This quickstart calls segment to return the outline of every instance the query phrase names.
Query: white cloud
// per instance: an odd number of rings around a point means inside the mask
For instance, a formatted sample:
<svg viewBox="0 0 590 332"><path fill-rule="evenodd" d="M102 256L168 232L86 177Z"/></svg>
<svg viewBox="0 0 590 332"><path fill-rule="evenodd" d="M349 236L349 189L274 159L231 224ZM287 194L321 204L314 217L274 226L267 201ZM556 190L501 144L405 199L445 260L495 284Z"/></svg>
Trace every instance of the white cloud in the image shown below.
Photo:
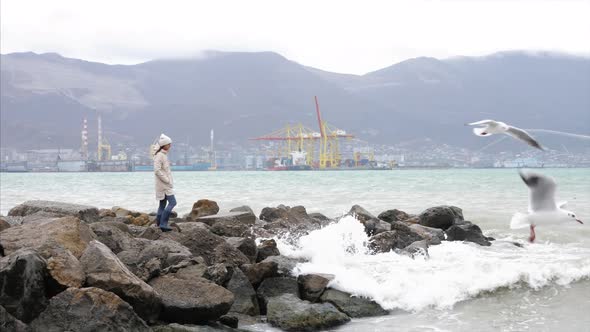
<svg viewBox="0 0 590 332"><path fill-rule="evenodd" d="M274 51L303 64L339 72L364 73L411 57L422 56L446 57L457 55L481 55L507 49L550 50L590 55L590 1L540 1L518 0L511 1L455 0L351 1L340 0L318 1L225 0L211 1L158 1L2 0L0 11L0 47L2 53L21 51L56 52L67 56L110 63L133 63L164 57L189 56L208 49L235 51Z"/></svg>

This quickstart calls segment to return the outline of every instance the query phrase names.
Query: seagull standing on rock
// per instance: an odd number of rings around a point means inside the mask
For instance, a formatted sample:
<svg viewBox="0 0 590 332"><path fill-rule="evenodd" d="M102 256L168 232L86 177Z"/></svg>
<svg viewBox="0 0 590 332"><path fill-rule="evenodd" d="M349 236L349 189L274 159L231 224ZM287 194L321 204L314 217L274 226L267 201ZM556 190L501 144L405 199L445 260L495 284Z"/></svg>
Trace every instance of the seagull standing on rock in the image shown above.
<svg viewBox="0 0 590 332"><path fill-rule="evenodd" d="M478 136L489 136L493 134L506 134L523 141L529 145L538 149L543 150L545 149L529 134L525 130L515 127L506 124L506 123L493 120L483 120L475 122L466 124L472 126L481 126L478 128L473 128L473 132Z"/></svg>
<svg viewBox="0 0 590 332"><path fill-rule="evenodd" d="M574 221L583 224L576 216L573 212L563 209L566 203L566 201L556 205L555 198L556 181L550 177L541 174L519 170L520 176L525 183L529 188L529 214L517 213L512 217L510 228L514 229L529 226L530 230L529 242L533 243L536 237L534 228L538 225L547 225L568 223Z"/></svg>

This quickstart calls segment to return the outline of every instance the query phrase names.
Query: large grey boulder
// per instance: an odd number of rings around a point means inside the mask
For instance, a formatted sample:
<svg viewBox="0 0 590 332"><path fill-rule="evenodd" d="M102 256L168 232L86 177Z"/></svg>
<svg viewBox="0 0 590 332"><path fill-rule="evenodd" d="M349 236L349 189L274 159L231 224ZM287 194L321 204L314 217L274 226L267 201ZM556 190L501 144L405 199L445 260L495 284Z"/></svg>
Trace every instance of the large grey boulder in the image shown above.
<svg viewBox="0 0 590 332"><path fill-rule="evenodd" d="M260 218L262 222L260 225L261 229L255 230L257 234L262 235L262 234L271 235L283 234L287 232L293 235L298 236L306 234L313 230L318 228L326 223L318 219L314 218L307 214L305 207L301 206L290 207L288 206L280 205L275 208L271 207L266 207L261 211Z"/></svg>
<svg viewBox="0 0 590 332"><path fill-rule="evenodd" d="M114 294L97 288L70 288L52 298L46 310L30 324L32 330L36 332L90 331L106 331L147 332L151 330L141 318L135 313L130 305Z"/></svg>
<svg viewBox="0 0 590 332"><path fill-rule="evenodd" d="M266 314L267 310L267 305L270 298L278 296L285 294L292 294L299 298L299 294L297 280L294 278L280 277L266 278L257 289L257 295L260 307L261 314Z"/></svg>
<svg viewBox="0 0 590 332"><path fill-rule="evenodd" d="M435 228L439 228L445 230L450 227L455 223L463 220L463 216L462 211L460 208L452 206L438 206L429 208L424 211L418 216L419 220L419 224L425 226Z"/></svg>
<svg viewBox="0 0 590 332"><path fill-rule="evenodd" d="M256 292L252 286L249 280L243 272L239 269L235 269L231 278L226 287L230 291L234 294L235 300L229 311L232 313L236 313L254 316L259 315L260 311Z"/></svg>
<svg viewBox="0 0 590 332"><path fill-rule="evenodd" d="M345 314L339 311L332 305L328 303L316 304L301 300L292 294L286 294L276 297L269 299L267 318L269 323L274 326L286 331L315 331L334 327L349 322L350 318Z"/></svg>
<svg viewBox="0 0 590 332"><path fill-rule="evenodd" d="M392 230L375 235L370 238L369 247L373 252L377 253L381 253L388 252L395 249L402 249L414 242L422 240L423 238L412 232L405 232L401 230Z"/></svg>
<svg viewBox="0 0 590 332"><path fill-rule="evenodd" d="M257 255L256 262L258 262L262 261L268 257L273 256L279 256L280 252L274 239L271 239L267 240L263 240L257 247Z"/></svg>
<svg viewBox="0 0 590 332"><path fill-rule="evenodd" d="M441 243L445 239L444 235L444 231L441 229L423 226L419 224L409 224L408 227L413 231L423 238L428 241L429 245L436 245Z"/></svg>
<svg viewBox="0 0 590 332"><path fill-rule="evenodd" d="M351 296L351 294L333 289L326 289L320 298L321 302L327 302L332 304L341 311L354 318L387 315L388 311L384 309L377 303L369 299Z"/></svg>
<svg viewBox="0 0 590 332"><path fill-rule="evenodd" d="M37 251L46 261L46 269L52 281L53 292L60 292L68 288L73 287L78 288L82 287L86 279L86 275L80 262L71 252L60 245L54 242L49 241L37 249Z"/></svg>
<svg viewBox="0 0 590 332"><path fill-rule="evenodd" d="M234 268L226 266L223 264L219 263L207 267L203 273L203 277L221 286L225 286L232 276Z"/></svg>
<svg viewBox="0 0 590 332"><path fill-rule="evenodd" d="M6 220L7 218L3 216L0 216L0 232L11 227L11 224Z"/></svg>
<svg viewBox="0 0 590 332"><path fill-rule="evenodd" d="M8 312L6 311L4 307L0 305L0 331L22 332L26 332L30 331L29 327L21 321L16 318Z"/></svg>
<svg viewBox="0 0 590 332"><path fill-rule="evenodd" d="M130 241L129 247L117 254L117 256L129 269L132 273L141 279L146 282L162 273L167 268L178 264L183 261L189 261L193 256L189 249L176 242L169 239L160 240L134 239Z"/></svg>
<svg viewBox="0 0 590 332"><path fill-rule="evenodd" d="M90 206L53 201L31 200L32 201L27 201L11 209L8 214L10 216L23 216L31 215L40 211L52 213L58 216L71 216L76 217L85 222L95 222L99 220L99 212L97 208Z"/></svg>
<svg viewBox="0 0 590 332"><path fill-rule="evenodd" d="M97 241L92 241L80 259L87 276L86 285L103 289L115 293L131 305L141 318L149 322L154 321L158 318L161 305L158 295L151 287L132 273L117 257L110 249L103 244Z"/></svg>
<svg viewBox="0 0 590 332"><path fill-rule="evenodd" d="M362 207L358 205L352 206L347 215L353 216L363 224L365 228L365 232L370 236L385 232L391 230L391 226L386 222L379 219L373 215L368 211Z"/></svg>
<svg viewBox="0 0 590 332"><path fill-rule="evenodd" d="M251 228L255 223L256 217L253 213L247 212L241 212L231 212L196 218L196 221L205 223L211 226L211 231L216 234L221 236L236 237L243 237L252 235Z"/></svg>
<svg viewBox="0 0 590 332"><path fill-rule="evenodd" d="M480 227L468 221L464 221L448 228L445 232L447 236L446 240L451 241L463 241L472 242L478 244L482 246L490 246L491 242L483 234Z"/></svg>
<svg viewBox="0 0 590 332"><path fill-rule="evenodd" d="M253 264L244 264L239 267L254 287L257 288L264 279L279 276L278 269L278 264L275 262L265 262L267 261Z"/></svg>
<svg viewBox="0 0 590 332"><path fill-rule="evenodd" d="M97 222L89 225L92 230L95 234L98 240L110 248L113 253L117 254L122 251L133 247L134 239L130 232L128 225L118 222Z"/></svg>
<svg viewBox="0 0 590 332"><path fill-rule="evenodd" d="M21 224L26 224L44 222L56 220L62 217L64 217L64 214L51 212L41 211L39 211L32 214L27 215L22 217L23 218Z"/></svg>
<svg viewBox="0 0 590 332"><path fill-rule="evenodd" d="M189 280L177 279L170 275L166 275L154 279L150 281L150 285L160 294L163 306L160 319L170 322L185 323L197 323L211 320L215 320L229 311L234 301L234 295L228 290L214 283L202 278L197 278Z"/></svg>
<svg viewBox="0 0 590 332"><path fill-rule="evenodd" d="M48 243L57 244L70 251L76 258L80 257L88 244L92 240L97 237L87 224L80 222L79 218L71 217L65 217L55 220L50 220L46 222L33 224L26 224L18 226L14 226L3 231L0 236L0 246L4 252L4 256L23 248L31 248L36 249Z"/></svg>
<svg viewBox="0 0 590 332"><path fill-rule="evenodd" d="M223 263L229 266L239 266L243 264L249 263L249 259L240 251L232 246L222 237L214 234L209 231L208 226L200 222L186 222L177 224L180 231L167 232L165 233L158 231L148 231L152 229L150 228L140 236L152 240L161 240L168 239L179 243L189 249L193 255L203 257L208 265Z"/></svg>
<svg viewBox="0 0 590 332"><path fill-rule="evenodd" d="M185 217L189 221L194 221L201 217L205 216L214 215L219 212L219 208L218 204L214 201L206 199L201 199L194 203L191 212Z"/></svg>
<svg viewBox="0 0 590 332"><path fill-rule="evenodd" d="M250 263L255 263L258 253L258 249L256 243L254 239L250 237L229 237L225 239L231 246L237 249L245 255L249 259Z"/></svg>
<svg viewBox="0 0 590 332"><path fill-rule="evenodd" d="M407 213L403 211L396 209L393 209L382 212L378 216L379 219L387 222L390 223L394 221L401 221L409 219L412 216Z"/></svg>
<svg viewBox="0 0 590 332"><path fill-rule="evenodd" d="M293 271L298 264L304 262L304 260L289 257L281 255L277 256L270 256L265 259L260 263L273 263L277 265L277 272L278 276L293 276Z"/></svg>
<svg viewBox="0 0 590 332"><path fill-rule="evenodd" d="M299 275L297 279L300 297L304 300L312 302L316 302L320 297L326 288L329 282L334 279L335 276L330 274L305 274L303 275Z"/></svg>
<svg viewBox="0 0 590 332"><path fill-rule="evenodd" d="M11 315L24 322L28 323L36 317L44 310L48 303L46 288L48 281L48 276L46 270L46 261L36 251L29 249L23 249L0 259L0 305L4 307Z"/></svg>

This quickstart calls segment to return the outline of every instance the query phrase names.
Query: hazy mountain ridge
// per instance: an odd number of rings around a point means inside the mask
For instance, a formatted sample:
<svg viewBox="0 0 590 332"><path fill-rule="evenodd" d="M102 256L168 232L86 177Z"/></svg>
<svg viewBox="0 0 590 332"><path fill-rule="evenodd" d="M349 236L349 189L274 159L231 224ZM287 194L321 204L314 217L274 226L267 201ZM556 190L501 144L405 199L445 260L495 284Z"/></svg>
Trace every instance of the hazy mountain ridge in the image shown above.
<svg viewBox="0 0 590 332"><path fill-rule="evenodd" d="M547 128L590 134L590 58L551 54L501 53L485 57L464 57L441 60L423 57L409 60L363 75L338 74L303 66L272 52L248 53L207 52L204 56L193 59L157 60L135 65L109 65L65 58L55 54L16 53L1 56L1 83L2 146L36 147L47 141L73 147L78 145L82 117L89 116L90 125L94 127L95 111L101 111L108 135L142 144L164 131L198 144L206 142L209 129L215 128L219 139L226 141L241 141L273 131L288 122L301 122L308 126L316 127L313 96L318 95L324 117L333 124L370 141L392 144L400 140L428 137L442 142L468 146L482 143L468 138L471 133L462 126L464 122L486 118L496 118L529 128Z"/></svg>

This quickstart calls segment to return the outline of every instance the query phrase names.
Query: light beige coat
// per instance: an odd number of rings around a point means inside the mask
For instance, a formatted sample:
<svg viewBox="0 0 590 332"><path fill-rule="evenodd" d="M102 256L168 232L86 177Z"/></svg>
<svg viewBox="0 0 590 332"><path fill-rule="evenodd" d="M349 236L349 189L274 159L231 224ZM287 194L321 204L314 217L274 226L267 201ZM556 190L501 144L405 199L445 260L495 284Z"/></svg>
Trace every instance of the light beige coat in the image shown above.
<svg viewBox="0 0 590 332"><path fill-rule="evenodd" d="M155 179L156 199L159 200L163 200L165 197L165 195L174 195L173 186L173 179L170 167L170 164L167 157L167 151L162 150L154 156L154 167Z"/></svg>

